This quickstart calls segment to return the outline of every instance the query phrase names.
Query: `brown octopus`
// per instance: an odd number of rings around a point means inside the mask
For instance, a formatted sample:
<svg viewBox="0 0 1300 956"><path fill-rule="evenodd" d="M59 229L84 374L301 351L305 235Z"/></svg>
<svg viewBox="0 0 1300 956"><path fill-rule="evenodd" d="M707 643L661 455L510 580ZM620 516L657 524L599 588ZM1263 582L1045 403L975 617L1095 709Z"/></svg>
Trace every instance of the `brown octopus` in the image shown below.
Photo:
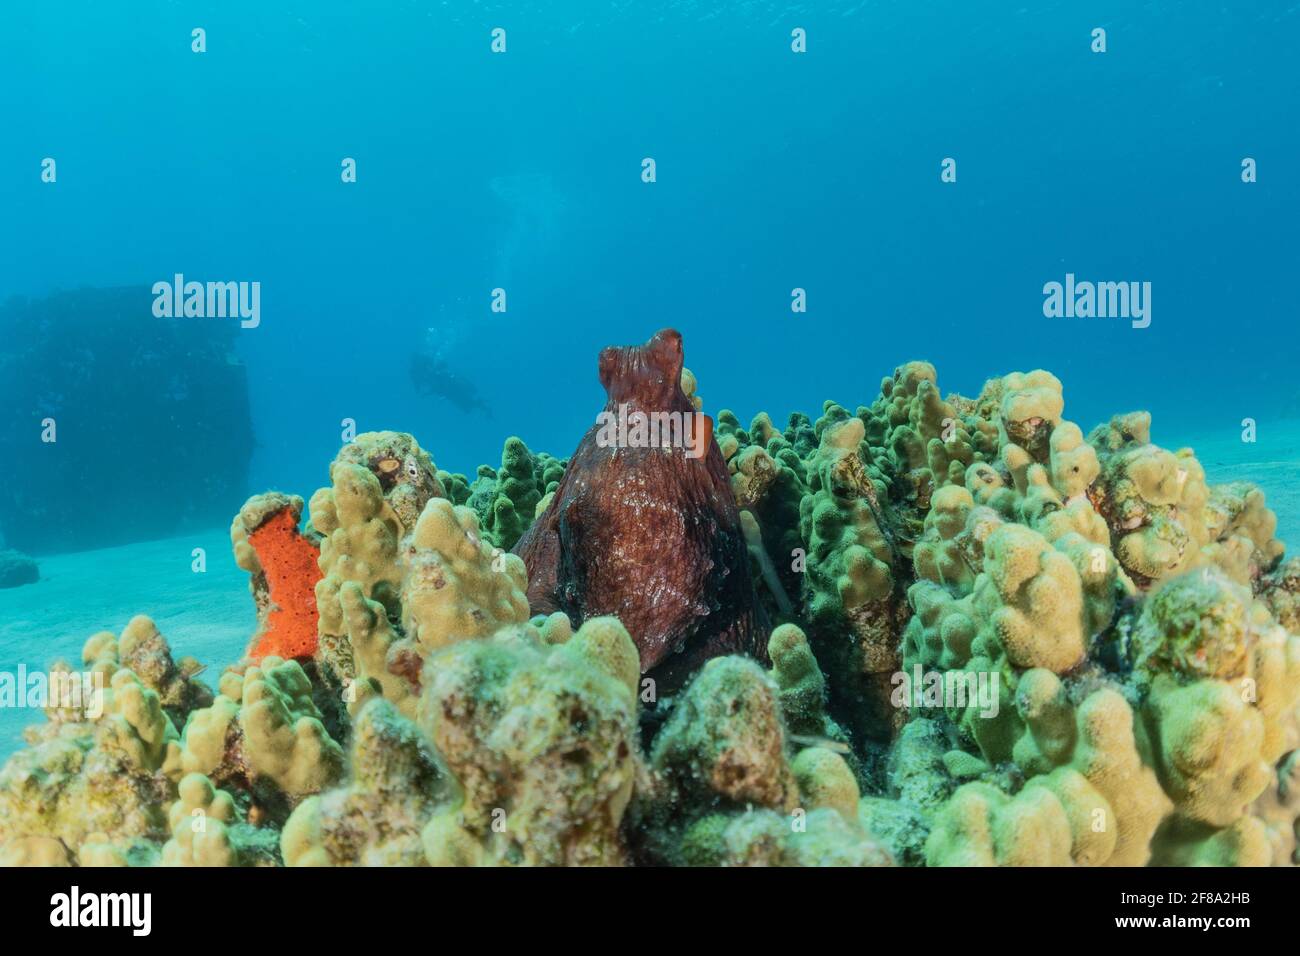
<svg viewBox="0 0 1300 956"><path fill-rule="evenodd" d="M548 507L513 549L527 564L532 613L565 612L576 625L596 615L617 615L637 644L642 669L663 689L676 688L708 658L733 652L762 657L767 625L753 592L747 551L725 461L712 433L712 420L697 411L681 389L683 350L680 333L670 329L658 332L644 346L608 347L599 354L599 377L609 396L604 411L631 421L636 412L682 413L695 429L692 456L682 443L630 448L631 441L610 442L600 420L585 435L571 459Z"/></svg>

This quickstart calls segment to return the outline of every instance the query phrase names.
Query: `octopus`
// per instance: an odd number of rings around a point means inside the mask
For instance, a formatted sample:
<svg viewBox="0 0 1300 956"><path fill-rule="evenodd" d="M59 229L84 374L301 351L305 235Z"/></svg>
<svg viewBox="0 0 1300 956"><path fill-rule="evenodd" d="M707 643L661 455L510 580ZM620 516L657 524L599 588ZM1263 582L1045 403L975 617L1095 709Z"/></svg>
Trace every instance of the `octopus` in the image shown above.
<svg viewBox="0 0 1300 956"><path fill-rule="evenodd" d="M680 387L684 358L681 334L670 329L658 332L645 345L605 348L598 359L599 378L609 397L604 412L579 443L549 504L514 549L528 567L530 612L537 615L563 611L575 626L594 616L616 615L637 643L642 671L667 690L678 687L709 658L734 652L763 658L768 624L755 596L744 534L726 463L712 433L712 420L698 412ZM681 413L699 441L647 443L610 442L600 423L618 416L631 421L638 412L650 416L658 412Z"/></svg>

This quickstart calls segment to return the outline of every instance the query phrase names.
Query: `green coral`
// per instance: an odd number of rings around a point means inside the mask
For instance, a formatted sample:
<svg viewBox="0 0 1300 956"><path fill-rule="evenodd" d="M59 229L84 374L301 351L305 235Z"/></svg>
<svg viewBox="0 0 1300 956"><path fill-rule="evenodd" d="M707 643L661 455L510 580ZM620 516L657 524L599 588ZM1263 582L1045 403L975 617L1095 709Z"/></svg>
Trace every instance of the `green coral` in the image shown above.
<svg viewBox="0 0 1300 956"><path fill-rule="evenodd" d="M424 830L428 861L436 864L613 865L626 861L620 825L641 768L636 724L638 659L634 643L616 619L598 617L587 622L565 642L548 646L531 624L506 628L485 639L457 643L429 657L419 720L458 785L458 799L441 808Z"/></svg>
<svg viewBox="0 0 1300 956"><path fill-rule="evenodd" d="M827 693L826 682L804 632L794 624L786 623L774 629L768 643L768 654L773 664L772 675L779 689L779 701L786 728L795 734L839 740L847 739L846 733L827 713Z"/></svg>
<svg viewBox="0 0 1300 956"><path fill-rule="evenodd" d="M777 687L758 665L733 656L708 661L675 707L672 716L656 738L652 755L652 766L684 799L693 797L710 803L720 798L740 807L750 803L789 811L797 801L797 788L786 757L786 744Z"/></svg>
<svg viewBox="0 0 1300 956"><path fill-rule="evenodd" d="M836 696L852 702L845 709L861 716L856 729L865 735L882 726L887 737L892 719L887 703L889 675L898 668L896 637L903 609L893 573L894 553L884 528L879 498L881 491L865 467L860 448L864 438L864 426L859 418L845 417L826 425L821 432L821 443L809 463L809 493L801 500L800 531L808 547L804 594L815 645L827 658ZM828 408L827 417L835 417L835 409Z"/></svg>
<svg viewBox="0 0 1300 956"><path fill-rule="evenodd" d="M791 761L782 716L780 687L756 664L735 656L709 660L684 692L654 742L651 758L652 782L641 794L637 817L642 854L652 861L684 865L732 866L749 865L890 865L889 852L860 825L855 810L859 790L851 769L839 755L819 747L808 748Z"/></svg>
<svg viewBox="0 0 1300 956"><path fill-rule="evenodd" d="M699 820L688 829L682 840L680 863L691 866L796 866L859 867L892 865L891 857L883 847L834 810L819 808L793 820L769 810L753 809L734 816L712 815Z"/></svg>
<svg viewBox="0 0 1300 956"><path fill-rule="evenodd" d="M372 700L359 712L353 730L350 758L351 777L344 786L313 797L300 804L286 823L280 840L285 863L290 866L364 866L426 865L421 833L446 791L445 775L428 740L387 701L380 698Z"/></svg>
<svg viewBox="0 0 1300 956"><path fill-rule="evenodd" d="M546 479L540 464L520 438L512 437L506 440L502 453L500 468L494 471L481 472L473 487L468 504L476 510L484 534L496 547L509 551L533 522L541 497L547 492Z"/></svg>

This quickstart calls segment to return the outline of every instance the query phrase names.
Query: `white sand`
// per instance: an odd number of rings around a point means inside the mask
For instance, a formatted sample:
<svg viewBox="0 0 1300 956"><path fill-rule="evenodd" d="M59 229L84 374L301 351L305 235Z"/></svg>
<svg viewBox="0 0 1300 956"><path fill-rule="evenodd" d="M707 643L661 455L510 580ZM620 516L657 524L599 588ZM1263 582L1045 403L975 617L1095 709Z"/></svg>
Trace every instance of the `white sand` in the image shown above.
<svg viewBox="0 0 1300 956"><path fill-rule="evenodd" d="M42 579L34 584L0 591L0 670L13 674L21 662L30 671L43 669L59 658L78 668L81 648L88 637L105 629L118 633L136 613L152 617L177 656L190 655L210 666L203 676L211 684L224 665L239 658L257 623L248 584L248 575L233 564L227 527L171 539L140 543L114 548L39 558ZM22 746L21 731L27 725L45 720L38 709L0 708L0 759ZM207 572L193 573L191 553L196 546L206 549Z"/></svg>

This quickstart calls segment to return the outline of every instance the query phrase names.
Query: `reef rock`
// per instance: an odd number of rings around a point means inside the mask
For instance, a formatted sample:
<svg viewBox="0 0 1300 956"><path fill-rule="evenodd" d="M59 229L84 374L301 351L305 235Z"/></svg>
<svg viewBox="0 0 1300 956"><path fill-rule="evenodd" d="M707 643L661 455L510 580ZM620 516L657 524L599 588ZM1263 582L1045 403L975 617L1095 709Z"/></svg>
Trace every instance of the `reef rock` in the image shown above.
<svg viewBox="0 0 1300 956"><path fill-rule="evenodd" d="M708 658L730 653L760 654L766 630L753 593L745 541L727 465L713 437L711 420L700 414L682 389L683 351L680 333L663 329L642 346L605 348L599 358L599 375L608 395L606 414L583 437L547 507L513 549L527 564L532 613L564 612L577 624L600 615L615 615L627 627L638 648L642 670L672 688ZM630 423L658 412L678 417L680 443L661 433L656 444L629 439L609 441L609 420Z"/></svg>
<svg viewBox="0 0 1300 956"><path fill-rule="evenodd" d="M147 286L63 291L44 299L12 299L0 305L0 408L0 445L6 452L5 494L0 494L0 534L8 546L36 555L100 548L211 527L228 518L231 504L245 496L254 439L246 371L233 352L240 325L234 320L160 319L152 314Z"/></svg>
<svg viewBox="0 0 1300 956"><path fill-rule="evenodd" d="M40 579L39 569L36 561L22 553L11 549L0 549L0 588L11 588L36 582Z"/></svg>

